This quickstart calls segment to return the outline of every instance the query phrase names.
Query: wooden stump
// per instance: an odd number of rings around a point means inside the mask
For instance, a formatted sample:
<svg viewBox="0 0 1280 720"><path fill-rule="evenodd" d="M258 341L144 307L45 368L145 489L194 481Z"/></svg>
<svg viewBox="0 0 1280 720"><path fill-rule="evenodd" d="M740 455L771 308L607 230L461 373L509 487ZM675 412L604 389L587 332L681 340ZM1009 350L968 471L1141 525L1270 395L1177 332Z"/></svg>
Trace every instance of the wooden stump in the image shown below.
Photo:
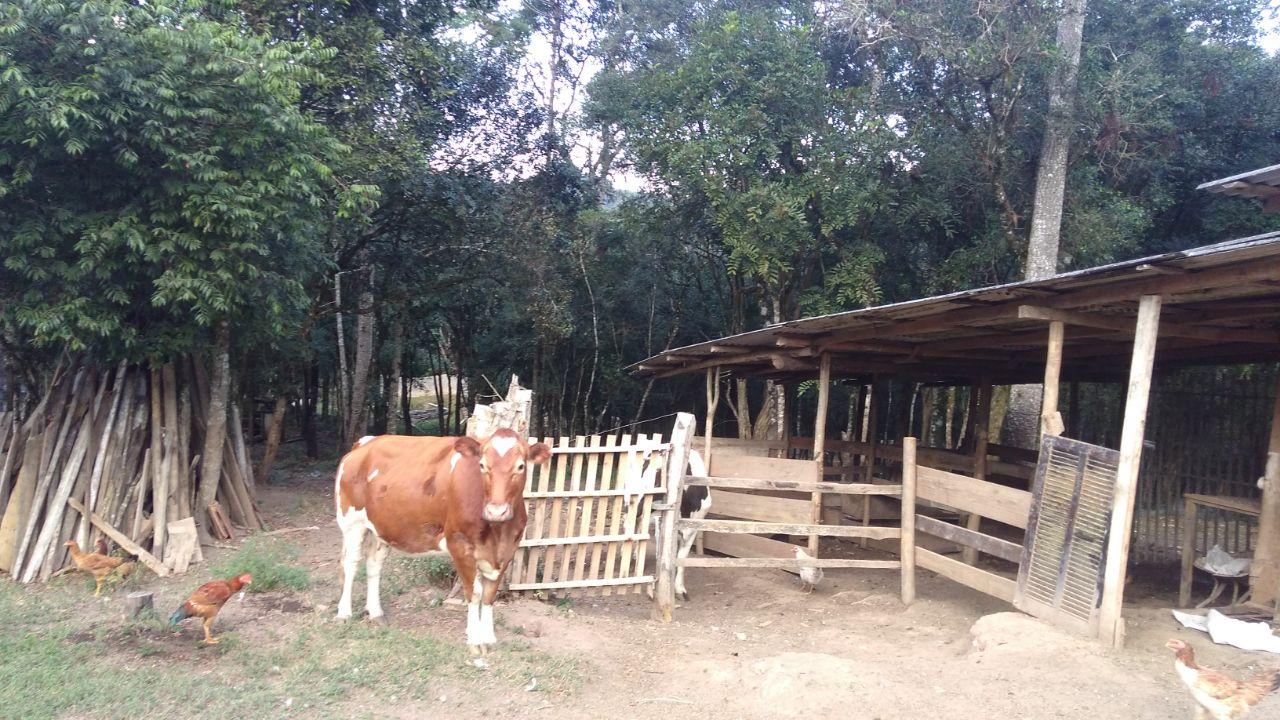
<svg viewBox="0 0 1280 720"><path fill-rule="evenodd" d="M139 591L128 594L125 599L124 608L126 616L132 618L136 618L145 613L154 613L154 597L152 592Z"/></svg>

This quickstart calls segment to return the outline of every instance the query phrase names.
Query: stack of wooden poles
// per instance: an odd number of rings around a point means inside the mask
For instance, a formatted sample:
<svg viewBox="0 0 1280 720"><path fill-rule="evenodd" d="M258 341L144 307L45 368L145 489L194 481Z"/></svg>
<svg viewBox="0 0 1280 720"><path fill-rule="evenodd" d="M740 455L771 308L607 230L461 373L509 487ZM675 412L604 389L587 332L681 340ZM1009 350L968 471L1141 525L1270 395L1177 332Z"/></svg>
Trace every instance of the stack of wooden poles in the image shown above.
<svg viewBox="0 0 1280 720"><path fill-rule="evenodd" d="M152 556L164 557L169 533L175 522L195 530L193 520L207 526L212 536L227 538L233 524L247 530L261 529L262 523L254 503L254 479L236 408L231 406L215 509L198 509L198 475L209 401L209 384L201 362L186 359L161 366L120 365L109 369L82 362L56 369L48 390L33 410L21 417L15 412L0 413L0 570L23 582L44 581L67 563L66 541L73 539L89 549L108 526L111 538L128 550L149 549ZM190 556L168 562L185 569ZM86 508L95 518L93 522L76 508ZM157 572L154 557L142 559ZM218 522L223 508L230 523ZM199 557L198 542L190 552Z"/></svg>

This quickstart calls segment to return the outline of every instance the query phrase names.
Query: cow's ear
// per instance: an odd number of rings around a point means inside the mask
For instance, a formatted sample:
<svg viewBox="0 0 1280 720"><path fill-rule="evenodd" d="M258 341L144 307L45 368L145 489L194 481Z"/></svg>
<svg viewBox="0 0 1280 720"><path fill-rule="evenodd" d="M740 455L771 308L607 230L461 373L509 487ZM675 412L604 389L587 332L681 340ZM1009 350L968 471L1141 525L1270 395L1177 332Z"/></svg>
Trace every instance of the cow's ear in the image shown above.
<svg viewBox="0 0 1280 720"><path fill-rule="evenodd" d="M529 462L537 464L543 464L549 462L551 455L550 447L546 443L539 442L529 447L527 458Z"/></svg>
<svg viewBox="0 0 1280 720"><path fill-rule="evenodd" d="M480 444L476 439L469 437L458 437L454 443L454 450L461 455L468 457L479 457L481 450Z"/></svg>

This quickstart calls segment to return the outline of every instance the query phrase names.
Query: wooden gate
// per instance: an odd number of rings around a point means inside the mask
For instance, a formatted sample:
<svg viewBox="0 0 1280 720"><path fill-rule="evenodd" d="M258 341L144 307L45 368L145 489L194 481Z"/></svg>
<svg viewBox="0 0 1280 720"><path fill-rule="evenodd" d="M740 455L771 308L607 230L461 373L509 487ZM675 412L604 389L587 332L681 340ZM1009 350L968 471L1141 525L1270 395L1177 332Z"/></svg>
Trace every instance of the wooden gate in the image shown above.
<svg viewBox="0 0 1280 720"><path fill-rule="evenodd" d="M529 518L524 537L517 550L508 577L508 589L515 592L541 591L558 597L640 593L655 581L645 568L655 496L667 493L666 464L671 445L658 434L543 438L553 449L550 466L530 466L525 492Z"/></svg>

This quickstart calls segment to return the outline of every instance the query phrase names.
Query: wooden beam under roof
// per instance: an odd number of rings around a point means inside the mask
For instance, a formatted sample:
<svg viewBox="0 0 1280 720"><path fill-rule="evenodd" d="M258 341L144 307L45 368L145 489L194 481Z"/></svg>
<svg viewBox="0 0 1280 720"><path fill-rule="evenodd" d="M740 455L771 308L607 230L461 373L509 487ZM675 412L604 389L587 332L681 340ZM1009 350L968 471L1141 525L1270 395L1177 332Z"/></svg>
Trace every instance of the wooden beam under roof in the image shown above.
<svg viewBox="0 0 1280 720"><path fill-rule="evenodd" d="M1018 318L1062 322L1067 324L1106 329L1129 333L1134 331L1136 319L1083 312L1071 311L1036 306L1025 305L1018 307ZM1247 342L1263 344L1280 344L1280 332L1248 329L1232 329L1199 327L1185 324L1165 322L1161 324L1161 334L1165 336L1189 338L1208 341Z"/></svg>
<svg viewBox="0 0 1280 720"><path fill-rule="evenodd" d="M1113 304L1117 302L1134 302L1140 295L1157 294L1165 297L1207 289L1216 286L1229 286L1261 280L1280 279L1280 262L1228 264L1179 276L1136 277L1131 281L1111 281L1102 286L1086 286L1045 301L1046 306L1062 309Z"/></svg>

